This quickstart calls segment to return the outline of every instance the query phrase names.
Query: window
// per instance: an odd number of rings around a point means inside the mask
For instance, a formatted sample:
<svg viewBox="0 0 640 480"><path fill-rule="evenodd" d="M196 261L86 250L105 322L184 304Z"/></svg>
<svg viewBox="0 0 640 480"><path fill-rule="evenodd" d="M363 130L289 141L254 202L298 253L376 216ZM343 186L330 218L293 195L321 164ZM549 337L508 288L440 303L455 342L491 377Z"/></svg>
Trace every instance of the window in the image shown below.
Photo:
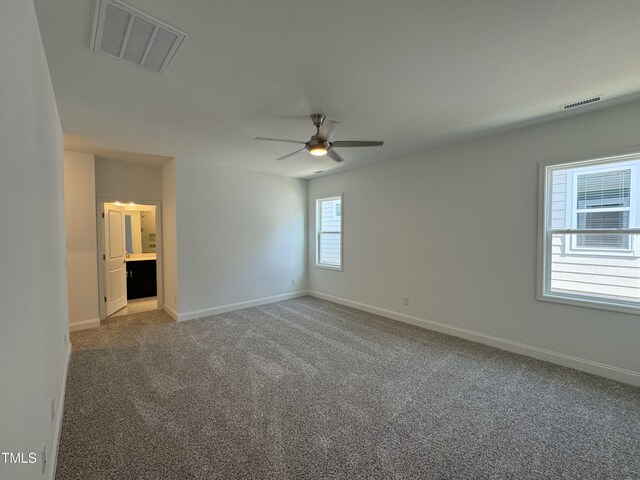
<svg viewBox="0 0 640 480"><path fill-rule="evenodd" d="M316 266L326 268L341 270L342 266L342 195L333 195L335 196L320 198L316 200Z"/></svg>
<svg viewBox="0 0 640 480"><path fill-rule="evenodd" d="M640 155L625 156L549 166L544 167L541 255L539 298L572 303L596 305L605 308L640 311Z"/></svg>

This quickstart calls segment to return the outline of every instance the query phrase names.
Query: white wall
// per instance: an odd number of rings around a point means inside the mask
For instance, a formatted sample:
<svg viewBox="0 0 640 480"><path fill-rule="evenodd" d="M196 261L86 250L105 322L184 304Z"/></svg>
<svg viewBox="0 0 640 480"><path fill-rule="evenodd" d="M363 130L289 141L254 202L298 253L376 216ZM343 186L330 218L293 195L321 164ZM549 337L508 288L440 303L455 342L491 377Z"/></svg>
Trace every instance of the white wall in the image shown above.
<svg viewBox="0 0 640 480"><path fill-rule="evenodd" d="M69 297L69 322L71 330L95 327L99 326L99 309L96 222L96 206L94 158L92 154L64 151L64 171L65 215L67 247L67 277Z"/></svg>
<svg viewBox="0 0 640 480"><path fill-rule="evenodd" d="M249 304L253 302L286 298L306 289L305 275L306 249L305 233L306 181L228 168L213 167L208 161L176 159L178 280L180 293L179 304L180 319L194 318L222 311L237 303Z"/></svg>
<svg viewBox="0 0 640 480"><path fill-rule="evenodd" d="M627 381L640 383L640 318L636 315L536 301L538 162L553 162L591 156L595 153L624 150L640 143L640 103L632 103L421 154L315 179L309 182L309 290L388 311L389 315L418 323L424 319L442 324L432 327ZM344 192L344 272L314 268L314 200L320 195ZM518 346L514 342L562 354L558 357L550 353ZM403 305L403 296L410 296L410 306ZM480 333L485 336L472 335L459 329Z"/></svg>
<svg viewBox="0 0 640 480"><path fill-rule="evenodd" d="M96 178L96 194L98 198L105 198L127 202L132 201L146 201L153 202L162 200L161 168L130 163L97 156L95 164Z"/></svg>
<svg viewBox="0 0 640 480"><path fill-rule="evenodd" d="M178 308L177 289L177 247L176 202L175 160L171 159L161 170L162 212L162 235L163 273L164 303L163 308L176 319L177 317Z"/></svg>
<svg viewBox="0 0 640 480"><path fill-rule="evenodd" d="M0 149L0 255L0 452L37 453L37 464L9 465L0 460L0 478L14 480L52 478L65 377L67 360L67 283L65 269L65 234L64 229L62 135L52 87L32 1L5 0L0 8ZM41 475L42 465L41 450L44 444L47 454L46 476ZM56 403L56 415L52 422L50 404L53 397Z"/></svg>

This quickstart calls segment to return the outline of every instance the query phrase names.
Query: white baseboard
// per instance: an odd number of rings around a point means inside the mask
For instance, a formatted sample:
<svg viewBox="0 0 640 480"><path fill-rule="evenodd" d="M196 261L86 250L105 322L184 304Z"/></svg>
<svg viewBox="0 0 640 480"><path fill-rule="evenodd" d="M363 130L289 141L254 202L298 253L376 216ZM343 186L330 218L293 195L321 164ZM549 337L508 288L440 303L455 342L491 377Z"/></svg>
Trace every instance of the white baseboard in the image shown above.
<svg viewBox="0 0 640 480"><path fill-rule="evenodd" d="M57 404L53 445L49 459L51 466L48 476L49 480L54 480L56 471L58 450L60 440L62 423L64 411L64 403L66 388L67 378L71 355L72 349L71 343L67 342L66 362L60 392L56 400Z"/></svg>
<svg viewBox="0 0 640 480"><path fill-rule="evenodd" d="M174 320L178 320L178 313L171 307L165 303L163 306L163 310L169 314Z"/></svg>
<svg viewBox="0 0 640 480"><path fill-rule="evenodd" d="M281 301L296 298L307 295L308 291L298 291L289 293L245 301L199 310L178 314L178 321L182 322L217 314L226 313L232 311Z"/></svg>
<svg viewBox="0 0 640 480"><path fill-rule="evenodd" d="M428 320L418 317L342 298L316 291L308 291L309 295L326 300L410 324L495 347L501 349L531 357L600 376L637 386L640 386L640 373L574 356L552 351L518 342Z"/></svg>
<svg viewBox="0 0 640 480"><path fill-rule="evenodd" d="M70 323L69 324L69 331L71 332L100 327L100 318L95 319L86 320Z"/></svg>

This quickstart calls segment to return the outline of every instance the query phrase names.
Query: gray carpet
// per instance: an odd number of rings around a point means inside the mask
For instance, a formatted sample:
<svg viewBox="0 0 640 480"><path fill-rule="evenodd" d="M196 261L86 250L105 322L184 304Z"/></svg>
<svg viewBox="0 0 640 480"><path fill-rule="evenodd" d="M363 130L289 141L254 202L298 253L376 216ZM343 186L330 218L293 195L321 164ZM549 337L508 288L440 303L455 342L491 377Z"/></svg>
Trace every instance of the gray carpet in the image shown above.
<svg viewBox="0 0 640 480"><path fill-rule="evenodd" d="M415 327L309 297L298 299L177 324L162 312L136 314L109 321L99 329L74 333L56 479L222 479L245 478L550 479L640 479L640 389Z"/></svg>

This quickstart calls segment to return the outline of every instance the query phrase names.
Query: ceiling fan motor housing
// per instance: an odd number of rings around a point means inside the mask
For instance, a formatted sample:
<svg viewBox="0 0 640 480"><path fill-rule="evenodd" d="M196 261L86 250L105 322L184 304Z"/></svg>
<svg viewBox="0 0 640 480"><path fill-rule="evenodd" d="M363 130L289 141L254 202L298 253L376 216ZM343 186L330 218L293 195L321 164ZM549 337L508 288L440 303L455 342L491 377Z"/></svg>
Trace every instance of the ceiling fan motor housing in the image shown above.
<svg viewBox="0 0 640 480"><path fill-rule="evenodd" d="M311 117L313 123L316 128L321 128L326 118L327 117L323 114L313 114L309 117Z"/></svg>

